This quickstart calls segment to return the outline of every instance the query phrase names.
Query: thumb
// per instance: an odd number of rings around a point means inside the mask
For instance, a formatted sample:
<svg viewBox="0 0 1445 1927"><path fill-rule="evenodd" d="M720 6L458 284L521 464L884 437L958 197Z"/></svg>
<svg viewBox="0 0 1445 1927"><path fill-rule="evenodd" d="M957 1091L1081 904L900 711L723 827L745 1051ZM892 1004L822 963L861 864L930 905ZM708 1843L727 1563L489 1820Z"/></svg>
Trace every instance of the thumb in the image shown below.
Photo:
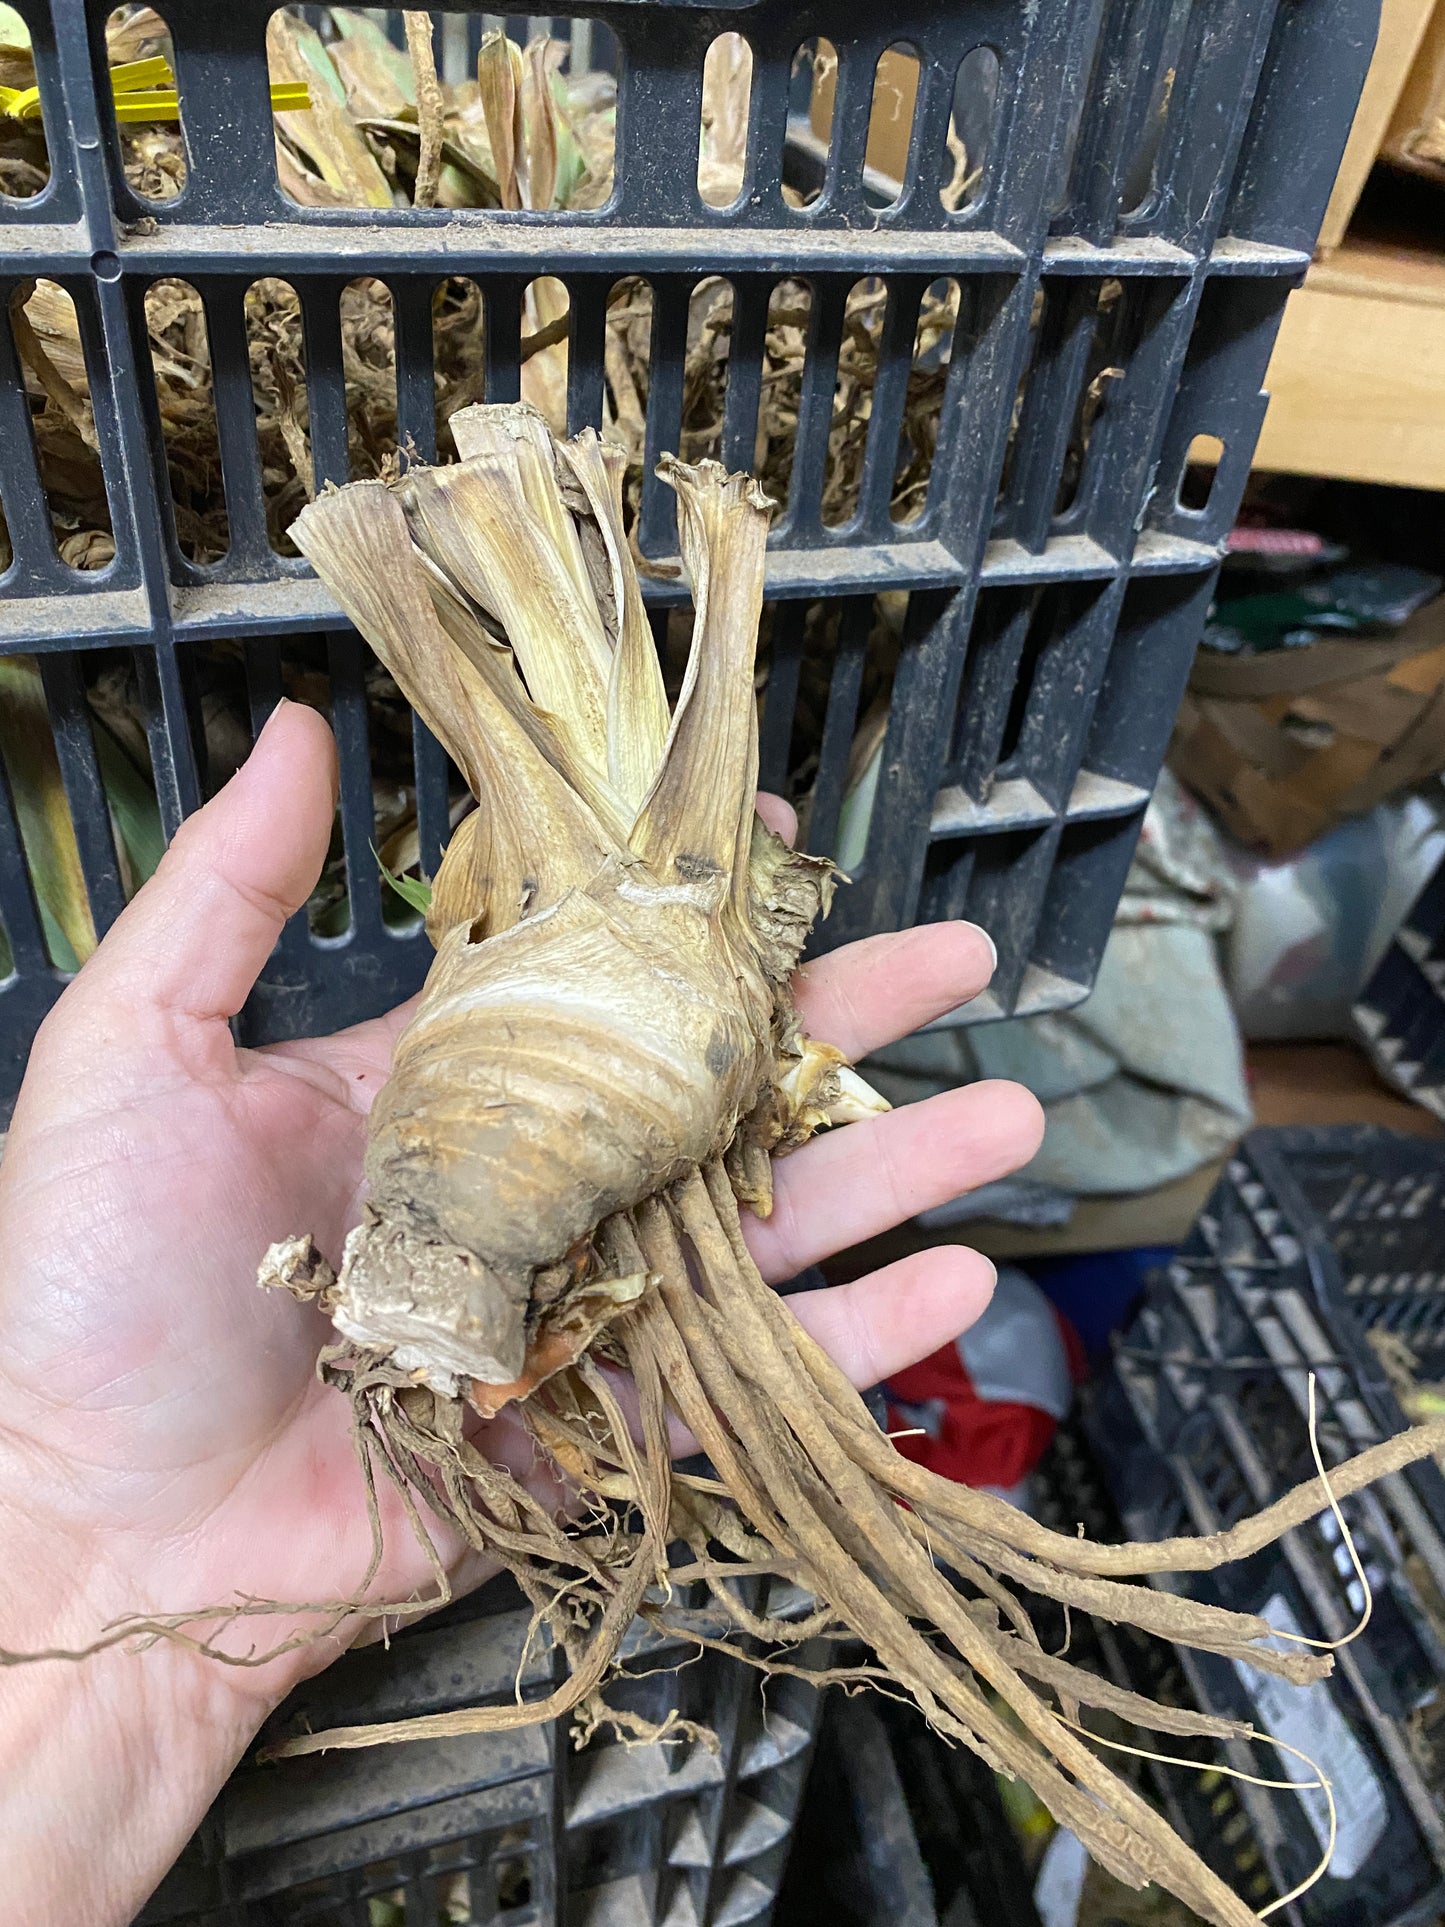
<svg viewBox="0 0 1445 1927"><path fill-rule="evenodd" d="M330 839L337 794L336 752L330 729L321 716L303 705L282 701L267 720L247 761L215 798L183 824L154 874L121 915L57 1007L109 1008L140 1041L153 1017L199 1025L223 1023L241 1009L287 918L305 902L321 871Z"/></svg>

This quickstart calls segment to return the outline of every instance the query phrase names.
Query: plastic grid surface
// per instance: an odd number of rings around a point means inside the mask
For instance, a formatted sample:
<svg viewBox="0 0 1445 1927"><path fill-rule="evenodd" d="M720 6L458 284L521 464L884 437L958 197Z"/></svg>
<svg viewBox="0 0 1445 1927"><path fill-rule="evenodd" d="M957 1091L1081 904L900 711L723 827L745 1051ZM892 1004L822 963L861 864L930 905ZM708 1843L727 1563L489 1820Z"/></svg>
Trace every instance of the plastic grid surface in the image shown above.
<svg viewBox="0 0 1445 1927"><path fill-rule="evenodd" d="M1380 1071L1415 1100L1445 1119L1445 871L1443 867L1430 879L1404 919L1355 1006L1355 1025Z"/></svg>
<svg viewBox="0 0 1445 1927"><path fill-rule="evenodd" d="M1367 1334L1376 1328L1425 1340L1421 1377L1434 1375L1428 1359L1444 1284L1437 1265L1445 1151L1432 1142L1385 1131L1349 1127L1254 1131L1231 1161L1199 1221L1122 1336L1094 1430L1124 1522L1135 1538L1218 1531L1250 1515L1314 1473L1307 1424L1309 1374L1315 1374L1318 1440L1328 1466L1403 1428L1406 1421ZM1387 1823L1374 1850L1351 1879L1325 1879L1296 1910L1309 1927L1395 1927L1436 1916L1445 1897L1445 1777L1439 1762L1440 1721L1445 1717L1445 1480L1429 1462L1343 1503L1374 1599L1368 1629L1338 1653L1330 1691L1386 1793ZM1282 1595L1307 1633L1336 1641L1357 1625L1365 1596L1332 1514L1327 1510L1274 1547L1235 1567L1185 1582L1191 1594L1249 1612ZM1307 1875L1320 1849L1301 1809L1244 1786L1240 1792L1280 1892ZM1181 1649L1180 1658L1204 1704L1236 1717L1257 1718L1237 1674L1228 1663ZM1256 1748L1248 1769L1272 1778L1271 1751Z"/></svg>
<svg viewBox="0 0 1445 1927"><path fill-rule="evenodd" d="M634 1628L623 1651L635 1673L608 1687L609 1702L660 1722L670 1712L707 1723L720 1743L716 1752L693 1740L638 1746L603 1737L575 1752L564 1723L316 1756L237 1770L190 1847L139 1918L142 1927L376 1927L375 1901L389 1927L448 1927L731 1927L766 1921L779 1881L818 1719L818 1693L795 1678L762 1683L756 1671L720 1654L680 1647ZM526 1610L477 1615L475 1600L395 1641L391 1650L350 1654L293 1695L276 1716L275 1731L401 1718L479 1704L541 1697L557 1683L552 1655L527 1641ZM788 1599L775 1593L771 1610L790 1611ZM803 1664L821 1659L805 1644Z"/></svg>
<svg viewBox="0 0 1445 1927"><path fill-rule="evenodd" d="M117 547L113 564L82 574L57 560L12 337L0 328L0 490L15 557L0 585L0 650L39 652L97 928L104 930L123 901L76 652L103 647L134 650L166 833L199 803L206 775L191 657L198 641L239 640L257 723L278 696L278 637L327 634L342 759L342 822L351 877L371 879L363 659L316 580L267 544L243 312L244 290L265 274L288 279L303 308L316 480L347 474L338 291L357 274L378 275L395 304L399 428L423 456L434 450L430 301L439 279L465 273L484 291L488 396L517 395L521 292L540 270L570 289L569 411L574 426L601 419L605 297L620 274L645 275L653 295L648 457L676 443L688 298L701 276L727 276L735 301L722 455L745 466L752 451L768 296L781 278L808 282L811 315L790 498L772 536L768 595L786 603L911 591L866 850L821 939L826 944L927 916L976 917L996 936L1000 972L969 1018L1063 1007L1087 993L1162 755L1266 403L1260 386L1285 297L1307 261L1373 42L1379 0L969 0L900 0L882 17L857 5L765 0L731 7L616 0L592 8L621 50L614 195L592 214L302 209L276 187L263 38L270 0L169 0L190 175L176 200L141 202L124 182L105 74L103 0L21 0L33 37L53 178L34 199L0 204L5 297L35 275L53 277L75 300L94 390L95 425ZM145 325L146 287L162 275L187 279L204 300L231 542L223 560L198 568L177 547ZM350 932L322 943L293 921L241 1022L251 1040L327 1027L382 1008L420 983L429 953L421 936L385 930L371 889L353 890ZM882 277L888 297L859 511L844 527L826 527L819 506L846 293L861 276ZM929 493L919 517L895 524L887 501L921 295L945 275L962 290ZM0 992L0 1106L8 1107L36 1024L62 985L48 961L8 794L0 781L0 910L16 965ZM694 183L704 53L722 30L745 33L755 59L745 193L731 210L705 207ZM831 37L839 57L831 144L814 204L794 209L782 196L792 53L813 34ZM901 41L922 58L906 188L885 208L862 161L877 56ZM959 61L983 45L999 58L996 112L975 197L951 215L939 199L951 165L944 139ZM814 844L832 844L859 698L858 629L837 655L817 779ZM780 620L763 726L765 780L785 769L803 628ZM435 743L417 736L422 862L432 866L446 834L446 770ZM1218 436L1225 452L1205 508L1179 505L1187 452L1197 434ZM670 498L649 476L640 519L643 546L665 554L675 541ZM1062 463L1083 408L1096 409L1078 482L1060 513ZM1141 160L1153 184L1129 212Z"/></svg>
<svg viewBox="0 0 1445 1927"><path fill-rule="evenodd" d="M1260 1849L1238 1783L1207 1771L1220 1757L1215 1743L1172 1734L1163 1752L1199 1762L1197 1773L1120 1753L1109 1762L1157 1805L1212 1870L1258 1913L1279 1894ZM1200 1703L1175 1647L1136 1629L1088 1616L1066 1616L1055 1601L1031 1600L1030 1613L1047 1650L1060 1650L1067 1638L1070 1660L1123 1688L1167 1706L1198 1710ZM1058 1532L1077 1533L1081 1527L1092 1541L1115 1544L1127 1537L1083 1423L1073 1416L1062 1424L1032 1480L1031 1505L1041 1523ZM1127 1742L1144 1749L1159 1749L1159 1734L1136 1729L1122 1733Z"/></svg>

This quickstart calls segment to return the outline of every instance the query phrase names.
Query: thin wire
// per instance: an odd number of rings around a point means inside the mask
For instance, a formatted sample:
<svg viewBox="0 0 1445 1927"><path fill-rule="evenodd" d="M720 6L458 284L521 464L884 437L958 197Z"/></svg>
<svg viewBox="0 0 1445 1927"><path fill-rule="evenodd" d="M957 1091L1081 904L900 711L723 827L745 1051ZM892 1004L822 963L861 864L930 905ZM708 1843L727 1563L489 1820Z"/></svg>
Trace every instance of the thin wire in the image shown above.
<svg viewBox="0 0 1445 1927"><path fill-rule="evenodd" d="M1330 1653L1338 1651L1349 1645L1362 1634L1370 1622L1373 1610L1373 1591L1352 1534L1330 1482L1320 1451L1316 1420L1316 1376L1312 1370L1308 1375L1308 1424L1309 1440L1317 1471L1364 1595L1364 1606L1357 1624L1347 1635L1335 1640L1322 1640L1296 1632L1274 1631L1274 1637Z"/></svg>
<svg viewBox="0 0 1445 1927"><path fill-rule="evenodd" d="M1260 1911L1260 1918L1264 1919L1300 1898L1321 1880L1327 1872L1332 1861L1337 1839L1337 1811L1331 1783L1314 1761L1300 1751L1270 1735L1271 1743L1301 1760L1317 1774L1328 1804L1329 1818L1329 1836L1321 1859L1312 1872L1293 1889ZM1291 1783L1300 1791L1311 1790L1314 1783Z"/></svg>
<svg viewBox="0 0 1445 1927"><path fill-rule="evenodd" d="M1270 1734L1249 1729L1249 1738L1264 1741L1302 1761L1317 1777L1304 1783L1291 1779L1269 1780L1223 1763L1199 1761L1168 1755L1106 1738L1057 1712L1060 1722L1089 1740L1092 1744L1159 1764L1182 1767L1200 1773L1214 1773L1266 1790L1284 1790L1299 1793L1319 1789L1325 1794L1329 1815L1328 1841L1321 1859L1311 1873L1296 1887L1258 1912L1260 1921L1303 1896L1327 1874L1337 1840L1337 1812L1332 1785L1317 1762L1298 1749Z"/></svg>

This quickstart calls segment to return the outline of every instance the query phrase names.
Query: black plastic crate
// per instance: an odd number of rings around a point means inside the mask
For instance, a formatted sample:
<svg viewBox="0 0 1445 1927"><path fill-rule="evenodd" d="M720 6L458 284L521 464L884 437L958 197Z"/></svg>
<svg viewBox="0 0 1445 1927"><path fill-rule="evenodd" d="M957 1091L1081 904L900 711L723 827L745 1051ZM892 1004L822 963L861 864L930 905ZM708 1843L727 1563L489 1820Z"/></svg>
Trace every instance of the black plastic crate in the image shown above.
<svg viewBox="0 0 1445 1927"><path fill-rule="evenodd" d="M613 197L596 212L523 214L300 208L277 188L263 40L270 0L169 0L189 176L174 200L144 202L126 185L104 61L105 0L26 0L52 168L46 191L0 204L6 299L33 276L51 277L74 301L85 347L116 558L89 572L59 560L11 331L0 326L0 492L15 560L0 582L0 651L38 653L96 925L103 932L123 901L85 693L98 661L134 665L165 832L200 802L212 779L200 713L206 651L236 650L257 723L276 699L283 651L303 651L339 728L350 919L334 937L292 923L240 1022L250 1041L328 1027L380 1009L420 983L429 953L420 933L384 924L372 869L365 656L306 567L271 547L262 501L243 296L258 276L283 277L303 309L316 481L348 472L338 296L354 276L379 276L394 304L398 433L424 457L435 451L430 302L443 278L464 274L482 290L488 396L517 395L522 291L542 271L570 290L569 410L575 426L601 417L605 300L619 276L644 276L653 299L647 462L677 442L688 305L699 279L726 276L734 297L722 458L752 459L768 300L781 280L807 284L810 319L790 491L769 551L770 671L762 724L764 781L808 784L812 845L833 851L861 694L879 683L888 702L868 825L823 943L941 915L977 917L996 935L1000 971L969 1020L1071 1005L1089 988L1195 646L1266 402L1260 387L1286 295L1306 265L1374 39L1379 0L956 0L906 0L888 10L771 0L736 6L608 0L589 9L615 45L619 89ZM227 553L201 567L179 545L145 326L146 290L168 275L195 287L205 307L229 529ZM43 939L8 793L0 782L0 910L15 966L0 990L0 1107L12 1099L36 1023L62 986ZM849 289L871 276L887 291L859 509L839 526L822 518L829 423ZM959 288L926 497L913 520L894 521L889 496L922 296L941 279ZM706 207L695 183L703 59L715 36L744 33L754 58L746 190L731 209ZM886 46L910 46L922 62L905 184L895 199L863 163L873 71ZM996 60L996 82L963 102L982 171L956 212L939 198L954 164L944 141L961 64L983 48ZM794 52L813 35L829 37L839 56L831 146L822 153L792 99ZM417 731L413 768L423 865L432 867L447 832L447 771L434 741ZM870 612L884 591L908 597L895 666L871 659ZM642 547L663 556L675 543L670 496L649 474L640 503ZM1224 444L1204 505L1180 495L1196 436ZM822 712L815 760L792 757L800 689ZM784 202L783 179L820 189L806 208ZM648 581L660 624L679 586ZM837 630L807 614L818 603L839 611Z"/></svg>
<svg viewBox="0 0 1445 1927"><path fill-rule="evenodd" d="M1353 1015L1357 1031L1380 1072L1413 1099L1445 1119L1445 869L1436 870L1408 912L1355 1005Z"/></svg>
<svg viewBox="0 0 1445 1927"><path fill-rule="evenodd" d="M775 1917L775 1927L941 1927L1041 1927L1032 1896L1037 1870L1005 1810L994 1773L982 1760L933 1731L915 1707L880 1694L846 1698L831 1690L825 1698L815 1753ZM1159 1735L1093 1709L1086 1716L1090 1728L1107 1740L1197 1763L1193 1770L1114 1751L1105 1755L1111 1767L1161 1810L1221 1879L1258 1911L1278 1896L1235 1782L1219 1771L1221 1751L1216 1741ZM1065 1611L1054 1601L1031 1596L1026 1603L1043 1647L1107 1681L1167 1706L1198 1711L1198 1702L1172 1645L1137 1631ZM1082 1529L1097 1543L1115 1543L1126 1535L1077 1417L1062 1424L1032 1480L1034 1509L1042 1524L1069 1534ZM1121 1916L1132 1898L1118 1888ZM1088 1918L1101 1919L1097 1893Z"/></svg>
<svg viewBox="0 0 1445 1927"><path fill-rule="evenodd" d="M1238 1783L1217 1770L1219 1764L1241 1764L1216 1742L1131 1727L1096 1713L1088 1715L1092 1728L1119 1742L1196 1763L1195 1768L1166 1764L1110 1751L1107 1762L1158 1807L1213 1871L1257 1912L1270 1905L1283 1890L1274 1881ZM1067 1652L1074 1664L1162 1705L1196 1711L1204 1705L1185 1668L1186 1655L1168 1643L1133 1628L1078 1614L1065 1615L1057 1602L1034 1598L1029 1609L1046 1650ZM1076 1418L1061 1426L1034 1477L1034 1509L1041 1522L1059 1532L1084 1533L1099 1543L1116 1543L1127 1536L1084 1424Z"/></svg>
<svg viewBox="0 0 1445 1927"><path fill-rule="evenodd" d="M1347 1127L1252 1132L1229 1165L1194 1230L1123 1333L1091 1427L1129 1535L1150 1538L1228 1528L1314 1473L1307 1423L1309 1374L1315 1375L1319 1448L1328 1466L1403 1428L1405 1417L1369 1333L1405 1339L1426 1382L1444 1366L1445 1147L1383 1130ZM1445 1479L1429 1461L1343 1503L1374 1600L1369 1628L1338 1653L1330 1682L1293 1690L1210 1655L1181 1651L1180 1661L1203 1706L1269 1728L1323 1761L1335 1780L1342 1822L1334 1870L1293 1911L1308 1927L1395 1927L1436 1920L1445 1905ZM1321 1639L1339 1639L1357 1625L1365 1595L1333 1515L1326 1510L1274 1547L1217 1574L1159 1581ZM1278 1892L1306 1877L1324 1847L1322 1796L1268 1794L1243 1785L1238 1791ZM1268 1746L1234 1749L1248 1770L1276 1779L1292 1771Z"/></svg>
<svg viewBox="0 0 1445 1927"><path fill-rule="evenodd" d="M769 1920L807 1770L818 1713L818 1693L798 1678L768 1679L735 1659L634 1630L624 1647L625 1676L608 1687L608 1702L660 1722L671 1712L707 1723L719 1742L716 1752L696 1740L631 1745L605 1734L574 1751L565 1723L314 1756L237 1770L198 1835L141 1915L136 1927L519 1927L736 1927ZM382 1647L348 1655L290 1696L266 1732L389 1719L546 1694L559 1679L547 1645L527 1644L528 1613L502 1582ZM787 1612L799 1602L795 1591L778 1585L765 1609ZM825 1655L805 1644L803 1664L820 1663Z"/></svg>

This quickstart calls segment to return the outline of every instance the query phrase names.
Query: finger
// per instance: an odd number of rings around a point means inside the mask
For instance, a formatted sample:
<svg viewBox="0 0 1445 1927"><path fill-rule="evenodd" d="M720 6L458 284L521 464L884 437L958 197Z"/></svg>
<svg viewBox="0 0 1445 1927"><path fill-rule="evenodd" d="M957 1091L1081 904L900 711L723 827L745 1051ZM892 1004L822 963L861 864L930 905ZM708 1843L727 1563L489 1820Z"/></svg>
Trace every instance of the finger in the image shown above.
<svg viewBox="0 0 1445 1927"><path fill-rule="evenodd" d="M794 996L806 1033L830 1043L854 1059L906 1035L975 997L990 981L996 962L995 948L986 933L972 924L950 921L867 938L842 947L804 966L794 977Z"/></svg>
<svg viewBox="0 0 1445 1927"><path fill-rule="evenodd" d="M241 1009L287 918L304 904L322 869L332 828L337 784L334 740L323 718L303 705L283 701L272 714L244 765L214 799L183 824L152 879L145 884L75 981L86 1002L98 993L136 1018L154 1011L200 1023L228 1019Z"/></svg>
<svg viewBox="0 0 1445 1927"><path fill-rule="evenodd" d="M782 798L770 792L759 791L756 798L757 814L768 828L790 845L796 840L798 820L796 812L791 805Z"/></svg>
<svg viewBox="0 0 1445 1927"><path fill-rule="evenodd" d="M1043 1137L1043 1113L1036 1099L1020 1084L991 1079L910 1104L887 1115L824 1134L793 1155L774 1161L774 1207L769 1219L744 1218L746 1239L765 1278L776 1282L982 1184L1011 1173L1029 1160Z"/></svg>
<svg viewBox="0 0 1445 1927"><path fill-rule="evenodd" d="M987 1306L996 1282L996 1269L984 1255L962 1246L947 1245L912 1254L849 1284L797 1293L787 1299L788 1308L860 1390L866 1390L951 1342L972 1325ZM636 1390L631 1377L613 1366L602 1366L637 1443L642 1443ZM674 1458L689 1457L699 1449L695 1436L674 1414L669 1414L669 1445Z"/></svg>
<svg viewBox="0 0 1445 1927"><path fill-rule="evenodd" d="M869 1388L952 1342L982 1314L992 1295L997 1273L988 1258L964 1246L948 1245L914 1253L867 1276L845 1285L794 1294L788 1300L789 1309L860 1390Z"/></svg>

